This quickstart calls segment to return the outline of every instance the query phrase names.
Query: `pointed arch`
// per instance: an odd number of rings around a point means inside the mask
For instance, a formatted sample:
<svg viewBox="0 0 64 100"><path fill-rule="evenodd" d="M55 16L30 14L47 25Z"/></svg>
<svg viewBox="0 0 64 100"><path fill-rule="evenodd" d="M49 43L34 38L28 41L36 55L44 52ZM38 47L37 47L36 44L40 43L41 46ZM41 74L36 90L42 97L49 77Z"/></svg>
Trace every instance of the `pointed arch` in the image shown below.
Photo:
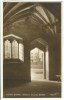
<svg viewBox="0 0 64 100"><path fill-rule="evenodd" d="M6 40L5 43L5 59L10 59L11 57L11 44L9 40Z"/></svg>
<svg viewBox="0 0 64 100"><path fill-rule="evenodd" d="M12 43L12 58L18 58L18 43L15 39Z"/></svg>

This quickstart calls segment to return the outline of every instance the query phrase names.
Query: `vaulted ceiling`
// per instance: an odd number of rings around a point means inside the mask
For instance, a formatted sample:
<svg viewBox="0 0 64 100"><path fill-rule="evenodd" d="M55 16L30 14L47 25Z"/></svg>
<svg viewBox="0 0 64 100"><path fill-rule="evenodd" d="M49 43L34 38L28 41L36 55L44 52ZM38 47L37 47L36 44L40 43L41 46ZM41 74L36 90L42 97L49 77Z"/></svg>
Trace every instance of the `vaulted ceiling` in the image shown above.
<svg viewBox="0 0 64 100"><path fill-rule="evenodd" d="M34 2L30 3L26 2L28 3L22 2L23 3L19 2L14 2L16 3L8 2L6 3L5 1L3 4L3 23L4 31L4 35L9 34L14 34L19 36L30 41L31 42L35 39L39 38L43 38L48 42L50 42L51 39L53 41L56 35L61 32L61 27L60 29L61 23L61 4L59 3L36 3Z"/></svg>

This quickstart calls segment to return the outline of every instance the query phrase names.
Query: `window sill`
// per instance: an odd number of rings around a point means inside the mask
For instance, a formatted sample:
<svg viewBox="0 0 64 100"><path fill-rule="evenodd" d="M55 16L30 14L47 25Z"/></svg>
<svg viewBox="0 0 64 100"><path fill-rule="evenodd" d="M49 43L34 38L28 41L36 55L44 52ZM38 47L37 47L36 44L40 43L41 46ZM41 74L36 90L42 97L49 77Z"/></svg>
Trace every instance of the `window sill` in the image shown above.
<svg viewBox="0 0 64 100"><path fill-rule="evenodd" d="M23 61L19 59L4 59L4 63L23 63Z"/></svg>

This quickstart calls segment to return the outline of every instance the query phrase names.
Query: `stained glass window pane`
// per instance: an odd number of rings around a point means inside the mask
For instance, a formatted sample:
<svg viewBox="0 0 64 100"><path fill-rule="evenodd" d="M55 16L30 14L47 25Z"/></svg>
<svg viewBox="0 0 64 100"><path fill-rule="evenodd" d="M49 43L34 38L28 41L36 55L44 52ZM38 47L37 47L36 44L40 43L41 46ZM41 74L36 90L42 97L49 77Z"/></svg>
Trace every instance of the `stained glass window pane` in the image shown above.
<svg viewBox="0 0 64 100"><path fill-rule="evenodd" d="M12 43L12 58L18 58L18 44L16 40L15 39Z"/></svg>
<svg viewBox="0 0 64 100"><path fill-rule="evenodd" d="M22 43L19 43L19 59L23 61L24 61L24 47Z"/></svg>
<svg viewBox="0 0 64 100"><path fill-rule="evenodd" d="M11 44L9 40L6 40L5 43L5 57L6 59L10 59L11 57Z"/></svg>

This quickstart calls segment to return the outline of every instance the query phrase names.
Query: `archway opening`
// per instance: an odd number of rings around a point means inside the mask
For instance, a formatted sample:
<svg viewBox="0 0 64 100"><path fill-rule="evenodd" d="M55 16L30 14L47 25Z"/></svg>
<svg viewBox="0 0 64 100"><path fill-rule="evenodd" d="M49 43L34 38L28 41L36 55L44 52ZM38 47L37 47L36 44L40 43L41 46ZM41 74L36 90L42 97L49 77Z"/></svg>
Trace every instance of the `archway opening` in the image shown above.
<svg viewBox="0 0 64 100"><path fill-rule="evenodd" d="M49 78L49 47L48 43L41 38L39 38L35 39L33 42L32 40L31 47L30 55L31 61L30 59L31 63L31 81L34 80L40 81L45 80L47 80L48 82Z"/></svg>
<svg viewBox="0 0 64 100"><path fill-rule="evenodd" d="M31 80L43 80L44 78L44 51L43 51L38 48L33 48L35 49L32 49L30 53L31 57Z"/></svg>

